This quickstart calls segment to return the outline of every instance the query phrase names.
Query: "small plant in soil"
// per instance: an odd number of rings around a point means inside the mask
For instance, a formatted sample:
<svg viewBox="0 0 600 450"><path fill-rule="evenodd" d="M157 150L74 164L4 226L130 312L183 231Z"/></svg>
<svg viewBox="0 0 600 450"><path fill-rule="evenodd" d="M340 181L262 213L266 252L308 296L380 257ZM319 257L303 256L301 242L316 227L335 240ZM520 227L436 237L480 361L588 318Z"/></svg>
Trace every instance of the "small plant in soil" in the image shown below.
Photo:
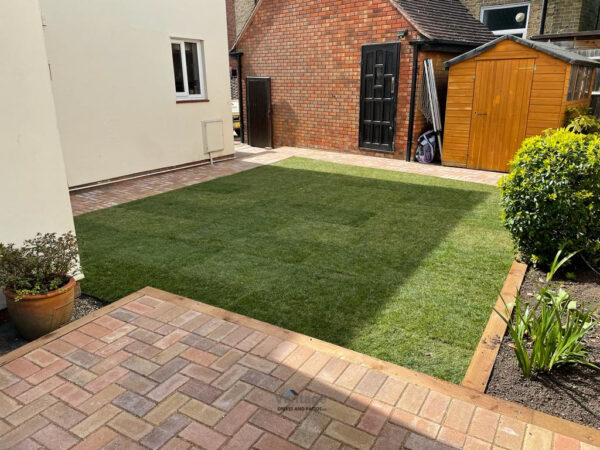
<svg viewBox="0 0 600 450"><path fill-rule="evenodd" d="M69 273L77 269L78 255L77 239L73 233L69 232L59 236L54 233L38 234L32 239L26 240L20 249L13 244L0 244L0 286L17 294L13 300L19 301L23 296L45 294L60 288L67 283Z"/></svg>
<svg viewBox="0 0 600 450"><path fill-rule="evenodd" d="M547 275L546 283L536 295L533 305L522 300L518 293L514 303L505 303L505 314L495 311L507 324L509 333L514 343L514 349L519 365L526 379L531 379L542 373L548 373L558 366L565 364L580 364L598 368L589 360L584 338L600 321L596 316L598 309L597 305L590 307L584 304L578 305L563 288L554 288L551 282L558 269L573 257L574 253L562 258L562 251L558 251ZM510 319L510 310L514 306L514 315Z"/></svg>

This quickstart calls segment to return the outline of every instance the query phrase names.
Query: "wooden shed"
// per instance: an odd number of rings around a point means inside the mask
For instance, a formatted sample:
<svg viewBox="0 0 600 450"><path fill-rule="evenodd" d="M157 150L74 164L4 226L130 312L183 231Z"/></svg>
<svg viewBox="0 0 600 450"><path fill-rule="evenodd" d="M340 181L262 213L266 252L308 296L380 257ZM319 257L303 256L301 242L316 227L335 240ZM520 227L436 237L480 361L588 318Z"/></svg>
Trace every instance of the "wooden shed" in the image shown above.
<svg viewBox="0 0 600 450"><path fill-rule="evenodd" d="M599 63L573 52L551 44L527 40L507 35L493 41L446 62L446 66L449 70L449 78L444 137L443 165L498 171L508 171L508 165L524 138L539 134L544 130L563 126L567 107L589 106L594 72Z"/></svg>

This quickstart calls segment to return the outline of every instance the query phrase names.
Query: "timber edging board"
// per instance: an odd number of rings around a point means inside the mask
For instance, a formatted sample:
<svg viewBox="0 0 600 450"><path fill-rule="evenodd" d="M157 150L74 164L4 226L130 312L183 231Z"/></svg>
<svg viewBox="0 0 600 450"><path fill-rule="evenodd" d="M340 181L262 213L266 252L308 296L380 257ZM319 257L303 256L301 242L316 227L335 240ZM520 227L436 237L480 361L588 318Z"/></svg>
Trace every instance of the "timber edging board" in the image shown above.
<svg viewBox="0 0 600 450"><path fill-rule="evenodd" d="M504 302L509 304L515 301L518 292L524 279L527 268L526 264L514 261L511 267L482 336L477 346L461 385L465 387L472 389L479 392L485 392L491 374L504 336L507 328L506 324L496 312L501 312L505 318L509 319L512 314L512 306L505 310Z"/></svg>

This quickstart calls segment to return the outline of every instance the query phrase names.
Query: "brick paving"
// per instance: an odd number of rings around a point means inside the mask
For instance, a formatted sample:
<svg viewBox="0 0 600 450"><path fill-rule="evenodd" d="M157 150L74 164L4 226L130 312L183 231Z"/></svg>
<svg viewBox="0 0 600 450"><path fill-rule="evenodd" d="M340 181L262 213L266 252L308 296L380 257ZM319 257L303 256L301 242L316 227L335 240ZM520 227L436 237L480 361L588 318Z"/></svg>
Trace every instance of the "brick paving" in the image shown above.
<svg viewBox="0 0 600 450"><path fill-rule="evenodd" d="M310 449L444 449L448 448L483 449L597 449L599 432L533 411L360 354L239 315L147 287L52 334L0 358L0 448L97 449L101 448Z"/></svg>
<svg viewBox="0 0 600 450"><path fill-rule="evenodd" d="M414 163L386 158L353 154L287 147L271 150L255 148L240 143L236 147L236 159L205 165L158 174L72 192L70 197L74 216L88 212L106 208L134 200L173 190L269 164L294 156L344 164L403 172L492 185L496 185L502 174L498 173Z"/></svg>

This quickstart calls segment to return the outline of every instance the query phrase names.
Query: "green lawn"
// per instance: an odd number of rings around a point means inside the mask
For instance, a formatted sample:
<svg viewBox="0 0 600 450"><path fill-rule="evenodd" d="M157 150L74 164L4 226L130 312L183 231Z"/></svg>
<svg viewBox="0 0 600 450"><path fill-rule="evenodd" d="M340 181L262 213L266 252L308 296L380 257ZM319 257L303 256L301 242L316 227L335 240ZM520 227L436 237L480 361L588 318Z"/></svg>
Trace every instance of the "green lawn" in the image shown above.
<svg viewBox="0 0 600 450"><path fill-rule="evenodd" d="M149 285L249 316L458 383L462 379L512 260L511 243L499 220L498 193L496 187L294 158L279 163L77 217L76 224L85 275L83 292L112 301Z"/></svg>

